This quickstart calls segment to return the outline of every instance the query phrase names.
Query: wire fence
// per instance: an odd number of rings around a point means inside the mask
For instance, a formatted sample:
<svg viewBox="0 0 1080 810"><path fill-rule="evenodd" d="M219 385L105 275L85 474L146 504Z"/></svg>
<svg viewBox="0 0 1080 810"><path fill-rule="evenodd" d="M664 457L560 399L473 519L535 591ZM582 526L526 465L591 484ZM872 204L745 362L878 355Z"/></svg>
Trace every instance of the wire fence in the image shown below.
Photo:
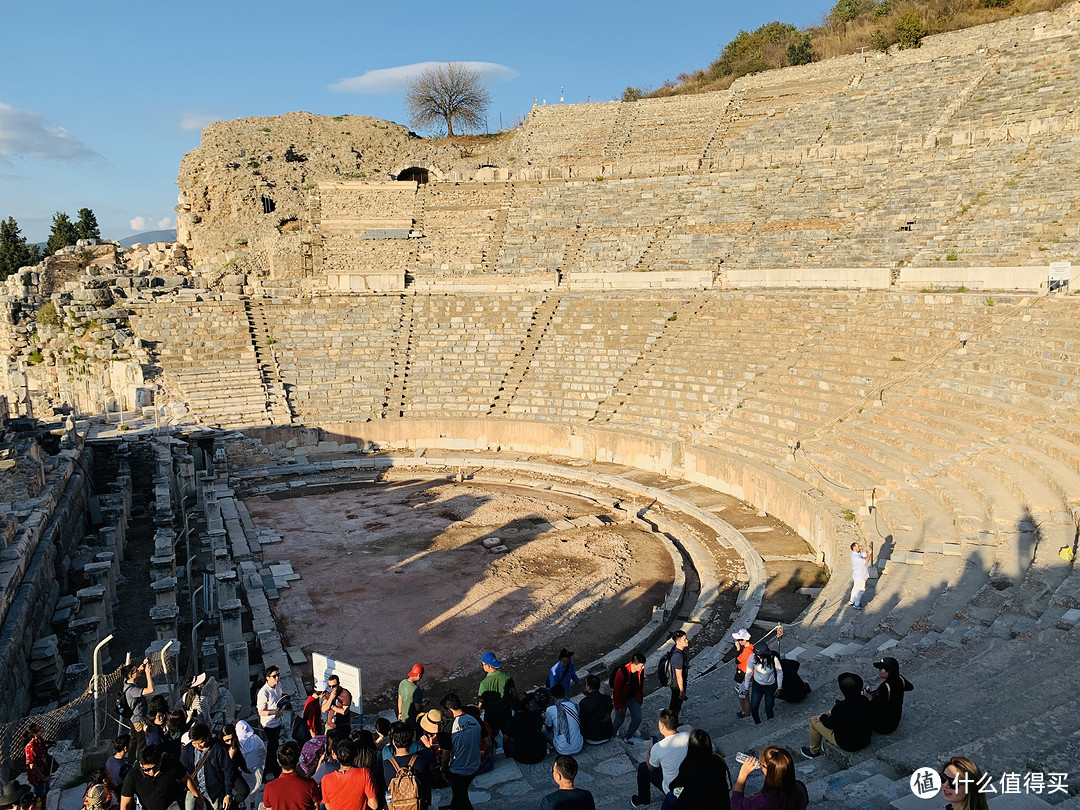
<svg viewBox="0 0 1080 810"><path fill-rule="evenodd" d="M99 676L95 696L94 677L80 695L62 706L8 723L0 724L0 778L7 782L25 771L25 746L29 739L29 727L35 723L42 728L44 739L48 742L70 741L72 749L84 748L94 743L95 739L109 741L120 733L131 733L130 723L119 718L116 707L126 664ZM170 686L168 660L154 659L151 663L153 677ZM54 780L63 781L64 775L54 773ZM81 767L75 773L81 773Z"/></svg>

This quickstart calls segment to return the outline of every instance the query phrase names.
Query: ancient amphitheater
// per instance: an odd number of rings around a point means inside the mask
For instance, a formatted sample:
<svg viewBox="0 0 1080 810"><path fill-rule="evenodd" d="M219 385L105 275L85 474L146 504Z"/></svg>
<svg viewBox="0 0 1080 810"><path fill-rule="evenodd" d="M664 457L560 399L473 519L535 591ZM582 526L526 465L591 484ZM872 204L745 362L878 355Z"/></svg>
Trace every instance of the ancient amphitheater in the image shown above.
<svg viewBox="0 0 1080 810"><path fill-rule="evenodd" d="M299 114L212 124L180 167L179 244L125 253L112 245L86 245L8 279L5 387L11 412L4 449L1 674L12 687L2 711L5 777L22 716L43 709L73 774L112 721L87 685L98 645L113 632L111 668L147 642L172 689L193 663L218 674L243 713L251 676L267 662L285 666L295 693L305 690L304 652L284 643L272 613L296 575L271 563L280 534L253 519L245 498L382 481L504 486L582 499L589 507L557 527L630 524L668 539L676 574L639 632L596 654L595 672L679 624L691 632L696 662L684 722L707 729L727 756L754 745L804 745L808 718L833 704L837 674L853 670L875 683L871 663L887 650L915 684L900 730L855 754L838 752L798 766L815 806L880 807L920 804L907 787L912 771L962 752L993 774L1066 774L1066 789L996 796L994 807L1080 807L1080 723L1075 674L1080 652L1080 576L1074 566L1080 510L1080 313L1066 280L1080 258L1080 5L929 39L918 50L854 56L743 78L723 93L619 103L535 107L520 130L470 148L421 140L389 121ZM783 648L815 688L810 698L760 727L735 719L729 629L753 625L755 636L789 617ZM627 801L644 747L613 751L610 743L582 754L584 777L604 808ZM495 808L534 800L549 789L550 767L505 763L477 781L473 801ZM878 563L863 613L847 607L852 540L874 541ZM782 605L783 573L792 562L827 568L828 583ZM653 719L667 697L649 696L645 716ZM789 531L783 551L765 542Z"/></svg>

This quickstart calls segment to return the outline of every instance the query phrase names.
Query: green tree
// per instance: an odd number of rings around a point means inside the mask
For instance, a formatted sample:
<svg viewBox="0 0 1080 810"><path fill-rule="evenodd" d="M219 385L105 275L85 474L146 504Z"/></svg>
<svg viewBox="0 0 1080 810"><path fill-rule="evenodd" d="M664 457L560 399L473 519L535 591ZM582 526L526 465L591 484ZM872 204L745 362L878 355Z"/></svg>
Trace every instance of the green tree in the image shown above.
<svg viewBox="0 0 1080 810"><path fill-rule="evenodd" d="M917 10L909 7L902 12L896 24L896 33L897 41L902 48L918 48L921 44L922 39L927 35L927 28L923 23Z"/></svg>
<svg viewBox="0 0 1080 810"><path fill-rule="evenodd" d="M628 85L623 92L621 100L624 102L635 102L645 97L648 93L640 88Z"/></svg>
<svg viewBox="0 0 1080 810"><path fill-rule="evenodd" d="M811 36L804 33L801 39L789 44L787 48L787 56L788 60L791 65L800 65L809 64L813 58Z"/></svg>
<svg viewBox="0 0 1080 810"><path fill-rule="evenodd" d="M76 232L78 239L101 239L100 230L94 212L90 209L84 207L78 211L78 220L75 226Z"/></svg>
<svg viewBox="0 0 1080 810"><path fill-rule="evenodd" d="M20 234L20 230L14 218L10 217L0 223L0 280L5 279L10 275L17 272L21 267L35 264L39 259L39 251L35 245L28 245L25 238Z"/></svg>
<svg viewBox="0 0 1080 810"><path fill-rule="evenodd" d="M832 9L829 16L832 21L843 23L852 22L867 8L868 4L865 0L839 0Z"/></svg>
<svg viewBox="0 0 1080 810"><path fill-rule="evenodd" d="M788 46L793 43L798 44L804 35L793 25L775 21L764 25L752 32L740 31L733 40L725 46L719 58L710 66L709 73L710 78L729 77L735 78L787 65Z"/></svg>
<svg viewBox="0 0 1080 810"><path fill-rule="evenodd" d="M46 255L52 255L63 248L74 244L79 240L75 224L71 222L67 214L63 212L55 212L53 220L52 229L47 241L46 250Z"/></svg>

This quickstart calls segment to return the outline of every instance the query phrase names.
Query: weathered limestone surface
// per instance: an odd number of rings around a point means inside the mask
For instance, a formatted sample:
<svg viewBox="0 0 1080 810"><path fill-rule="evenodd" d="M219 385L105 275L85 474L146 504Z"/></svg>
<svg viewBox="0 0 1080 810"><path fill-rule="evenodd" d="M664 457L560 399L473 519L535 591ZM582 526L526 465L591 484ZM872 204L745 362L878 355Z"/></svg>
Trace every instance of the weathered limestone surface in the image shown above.
<svg viewBox="0 0 1080 810"><path fill-rule="evenodd" d="M209 279L228 273L251 284L379 271L424 280L508 273L596 273L689 270L717 273L762 268L1022 267L1078 258L1080 231L1075 174L1060 169L1077 161L1080 127L1071 92L1080 82L1080 12L1075 2L1061 9L929 38L920 49L850 56L743 78L724 92L638 101L535 107L522 127L474 155L465 147L413 138L400 126L359 117L325 118L302 114L212 124L181 166L180 238ZM428 183L393 182L410 165L428 170ZM335 276L334 290L373 290Z"/></svg>

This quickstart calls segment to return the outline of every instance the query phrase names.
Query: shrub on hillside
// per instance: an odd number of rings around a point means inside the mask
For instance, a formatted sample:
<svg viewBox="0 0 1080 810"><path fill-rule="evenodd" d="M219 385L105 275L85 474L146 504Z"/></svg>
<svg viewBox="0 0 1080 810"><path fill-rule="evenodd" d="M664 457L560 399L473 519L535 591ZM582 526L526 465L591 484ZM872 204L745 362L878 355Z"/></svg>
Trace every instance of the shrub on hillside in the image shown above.
<svg viewBox="0 0 1080 810"><path fill-rule="evenodd" d="M58 313L53 303L50 301L44 304L37 312L35 317L36 323L47 325L57 325L60 321Z"/></svg>
<svg viewBox="0 0 1080 810"><path fill-rule="evenodd" d="M923 23L917 10L909 8L902 12L896 24L896 35L898 44L903 48L918 48L921 44L922 39L927 35L927 28Z"/></svg>

